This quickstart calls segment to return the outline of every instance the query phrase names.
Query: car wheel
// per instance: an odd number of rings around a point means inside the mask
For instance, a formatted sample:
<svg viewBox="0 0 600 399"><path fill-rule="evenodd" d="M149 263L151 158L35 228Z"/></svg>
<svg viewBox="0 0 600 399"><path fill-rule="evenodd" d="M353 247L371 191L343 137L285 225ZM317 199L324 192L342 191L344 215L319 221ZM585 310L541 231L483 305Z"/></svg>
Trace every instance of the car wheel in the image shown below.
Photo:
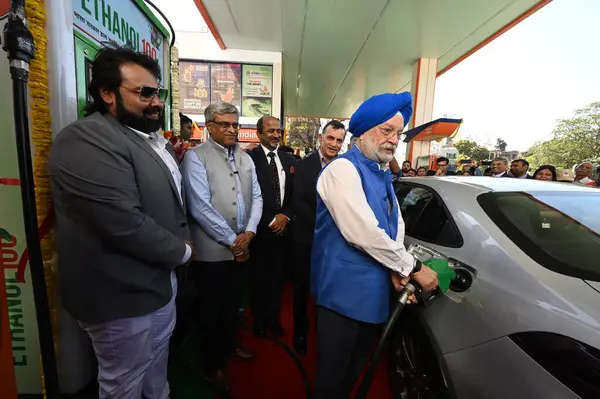
<svg viewBox="0 0 600 399"><path fill-rule="evenodd" d="M391 374L393 395L394 399L441 399L449 397L435 354L424 332L412 318L409 323L406 319L401 321L402 325L396 331L392 344Z"/></svg>

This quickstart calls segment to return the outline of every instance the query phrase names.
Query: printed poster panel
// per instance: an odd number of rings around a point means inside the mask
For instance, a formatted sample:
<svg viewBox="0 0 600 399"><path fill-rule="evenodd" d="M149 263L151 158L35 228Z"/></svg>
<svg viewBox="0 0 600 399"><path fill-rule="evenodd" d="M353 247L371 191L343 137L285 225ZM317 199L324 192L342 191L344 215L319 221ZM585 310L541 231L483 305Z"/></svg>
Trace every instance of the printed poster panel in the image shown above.
<svg viewBox="0 0 600 399"><path fill-rule="evenodd" d="M228 102L236 106L241 111L241 64L215 64L211 64L211 102L215 102L219 101Z"/></svg>
<svg viewBox="0 0 600 399"><path fill-rule="evenodd" d="M7 300L7 309L1 309L0 312L8 316L12 347L12 358L17 381L18 394L42 394L40 349L34 299L29 264L23 256L26 246L26 242L22 206L13 116L13 106L12 89L0 92L0 127L0 144L0 201L0 258L0 269L5 278L5 289ZM8 59L0 56L0 87L10 88L12 84L10 76ZM1 18L0 23L0 32L4 29L6 18ZM2 322L0 334L5 334L6 325Z"/></svg>
<svg viewBox="0 0 600 399"><path fill-rule="evenodd" d="M182 113L187 114L203 114L204 110L210 103L210 64L198 62L180 62L180 108Z"/></svg>
<svg viewBox="0 0 600 399"><path fill-rule="evenodd" d="M242 108L242 116L259 118L266 115L270 115L272 110L272 93L273 67L265 65L243 65Z"/></svg>
<svg viewBox="0 0 600 399"><path fill-rule="evenodd" d="M170 70L165 64L164 49L167 45L165 36L143 12L138 7L133 0L73 0L74 23L75 27L89 38L102 45L129 45L138 52L143 52L150 55L159 62L163 75Z"/></svg>

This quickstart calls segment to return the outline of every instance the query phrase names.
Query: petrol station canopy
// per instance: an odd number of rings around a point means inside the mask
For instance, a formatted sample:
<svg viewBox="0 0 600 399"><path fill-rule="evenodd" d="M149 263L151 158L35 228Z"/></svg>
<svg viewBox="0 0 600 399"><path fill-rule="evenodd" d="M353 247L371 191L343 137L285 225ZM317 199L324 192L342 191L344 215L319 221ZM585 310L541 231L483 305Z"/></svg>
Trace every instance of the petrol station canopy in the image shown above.
<svg viewBox="0 0 600 399"><path fill-rule="evenodd" d="M339 118L349 117L359 104L370 95L386 92L410 91L414 66L420 58L438 59L437 75L442 74L478 49L550 2L549 0L365 0L194 0L221 48L270 51L281 52L283 60L283 105L287 115L332 117Z"/></svg>

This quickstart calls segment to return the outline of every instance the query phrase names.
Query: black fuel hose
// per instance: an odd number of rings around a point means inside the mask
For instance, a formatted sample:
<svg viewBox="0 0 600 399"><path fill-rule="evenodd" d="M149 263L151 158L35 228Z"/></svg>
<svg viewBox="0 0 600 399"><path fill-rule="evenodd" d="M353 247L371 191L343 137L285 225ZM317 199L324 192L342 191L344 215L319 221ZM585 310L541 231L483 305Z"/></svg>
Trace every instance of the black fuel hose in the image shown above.
<svg viewBox="0 0 600 399"><path fill-rule="evenodd" d="M368 393L384 348L391 333L410 296L414 294L420 286L414 280L410 280L399 293L396 305L384 328L383 332L379 340L375 349L372 354L366 367L367 368L358 388L355 399L365 399Z"/></svg>

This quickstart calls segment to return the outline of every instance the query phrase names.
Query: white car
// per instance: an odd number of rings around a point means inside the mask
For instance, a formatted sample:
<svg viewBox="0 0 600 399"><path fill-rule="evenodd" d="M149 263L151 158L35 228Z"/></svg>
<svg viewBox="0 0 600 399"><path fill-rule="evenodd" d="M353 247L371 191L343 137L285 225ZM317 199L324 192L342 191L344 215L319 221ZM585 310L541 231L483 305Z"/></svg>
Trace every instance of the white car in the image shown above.
<svg viewBox="0 0 600 399"><path fill-rule="evenodd" d="M430 177L399 179L394 185L406 227L406 245L415 245L430 254L448 259L459 275L445 295L438 295L424 304L406 307L391 338L393 395L397 398L464 398L505 399L600 398L600 190L571 184L523 179L457 176L440 178Z"/></svg>

